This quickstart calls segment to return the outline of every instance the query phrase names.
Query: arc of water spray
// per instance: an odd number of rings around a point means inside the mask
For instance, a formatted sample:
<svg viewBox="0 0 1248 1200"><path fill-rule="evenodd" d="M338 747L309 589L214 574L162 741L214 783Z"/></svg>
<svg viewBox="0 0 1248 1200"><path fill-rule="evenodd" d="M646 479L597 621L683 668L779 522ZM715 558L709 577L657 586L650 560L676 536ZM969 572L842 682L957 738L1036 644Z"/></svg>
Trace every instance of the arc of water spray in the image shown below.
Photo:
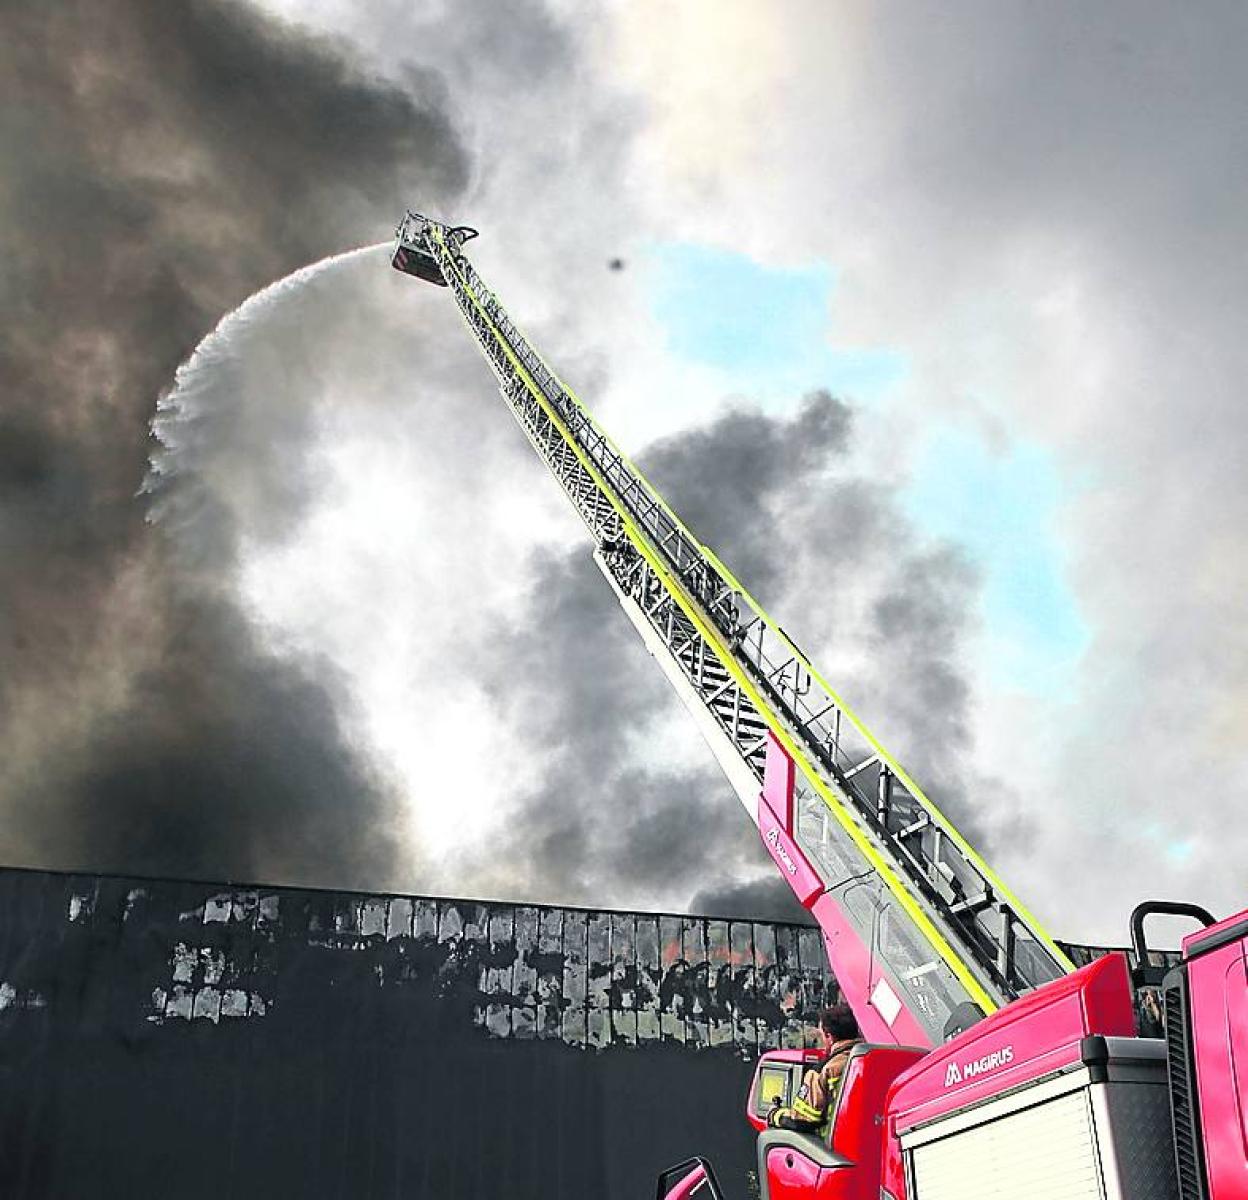
<svg viewBox="0 0 1248 1200"><path fill-rule="evenodd" d="M232 361L234 341L246 328L296 291L327 271L388 247L390 242L379 242L329 256L302 267L253 294L224 316L176 370L173 385L158 399L155 412L149 423L150 434L158 445L149 456L147 473L136 495L155 495L178 471L177 456L181 440L180 433L199 415L198 402L211 379ZM146 516L149 521L159 520L160 508L153 505Z"/></svg>

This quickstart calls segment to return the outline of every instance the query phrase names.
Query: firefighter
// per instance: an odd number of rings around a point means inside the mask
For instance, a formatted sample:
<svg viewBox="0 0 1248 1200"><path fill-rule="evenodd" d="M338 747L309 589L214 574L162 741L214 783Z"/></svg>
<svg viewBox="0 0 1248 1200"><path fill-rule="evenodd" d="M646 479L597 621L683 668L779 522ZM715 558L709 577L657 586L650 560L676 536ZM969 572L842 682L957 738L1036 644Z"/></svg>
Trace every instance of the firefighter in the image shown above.
<svg viewBox="0 0 1248 1200"><path fill-rule="evenodd" d="M806 1071L802 1085L792 1106L787 1107L775 1106L768 1115L768 1126L805 1132L817 1132L827 1119L852 1048L863 1040L852 1010L844 1001L820 1011L819 1025L827 1057L818 1070Z"/></svg>

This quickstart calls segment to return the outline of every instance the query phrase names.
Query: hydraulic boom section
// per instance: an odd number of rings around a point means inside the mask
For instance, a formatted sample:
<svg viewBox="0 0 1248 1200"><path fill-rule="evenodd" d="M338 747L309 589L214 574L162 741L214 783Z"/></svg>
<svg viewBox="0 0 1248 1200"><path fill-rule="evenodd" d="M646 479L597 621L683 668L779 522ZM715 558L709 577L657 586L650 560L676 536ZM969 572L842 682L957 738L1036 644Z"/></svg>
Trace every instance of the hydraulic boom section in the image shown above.
<svg viewBox="0 0 1248 1200"><path fill-rule="evenodd" d="M950 1032L1074 968L1068 959L715 556L694 537L543 361L472 267L462 248L474 232L408 212L398 229L394 266L447 287L500 382L500 392L531 443L566 492L596 542L595 558L645 643L696 720L783 875L823 928L831 965L869 1040L895 1044L939 1045Z"/></svg>

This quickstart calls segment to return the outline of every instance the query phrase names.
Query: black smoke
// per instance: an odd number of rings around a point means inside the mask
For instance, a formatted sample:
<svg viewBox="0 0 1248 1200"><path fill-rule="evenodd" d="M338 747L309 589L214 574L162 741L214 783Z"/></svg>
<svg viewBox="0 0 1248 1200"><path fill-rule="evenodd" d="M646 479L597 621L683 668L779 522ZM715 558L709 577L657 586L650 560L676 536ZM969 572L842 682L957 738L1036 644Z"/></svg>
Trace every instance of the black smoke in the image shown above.
<svg viewBox="0 0 1248 1200"><path fill-rule="evenodd" d="M412 71L401 87L372 78L339 50L238 4L115 0L50 5L16 0L0 9L0 260L0 809L0 857L10 863L363 885L384 883L394 873L393 796L339 727L343 690L322 664L279 661L262 649L219 576L186 570L135 497L149 451L146 422L177 366L222 315L262 285L328 253L384 237L411 196L445 204L464 188L469 165L437 76Z"/></svg>
<svg viewBox="0 0 1248 1200"><path fill-rule="evenodd" d="M792 892L782 881L773 874L724 885L718 888L706 888L696 891L689 902L690 913L721 918L774 921L814 925L815 921L809 911L801 906Z"/></svg>
<svg viewBox="0 0 1248 1200"><path fill-rule="evenodd" d="M973 629L980 577L960 547L947 542L927 543L916 534L891 484L861 477L848 460L853 443L854 409L823 390L808 395L790 420L745 408L729 410L708 426L657 443L642 457L649 475L689 523L802 646L840 694L884 740L932 797L948 807L980 842L989 824L973 792L987 781L968 779L973 700L964 661L966 642ZM846 650L858 652L859 662L846 662Z"/></svg>
<svg viewBox="0 0 1248 1200"><path fill-rule="evenodd" d="M645 456L647 473L701 540L728 552L733 572L759 597L773 596L787 585L792 563L775 549L796 491L818 485L822 470L849 447L853 412L845 402L822 390L806 396L792 420L777 420L758 410L741 407L728 410L707 427L669 437L650 447Z"/></svg>

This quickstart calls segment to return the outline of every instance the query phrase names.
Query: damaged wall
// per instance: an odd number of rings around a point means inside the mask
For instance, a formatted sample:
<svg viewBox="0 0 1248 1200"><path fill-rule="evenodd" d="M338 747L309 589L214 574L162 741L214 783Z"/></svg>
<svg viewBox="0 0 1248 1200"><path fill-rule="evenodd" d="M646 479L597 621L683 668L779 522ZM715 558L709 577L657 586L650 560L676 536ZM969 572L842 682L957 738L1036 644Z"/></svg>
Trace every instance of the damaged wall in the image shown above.
<svg viewBox="0 0 1248 1200"><path fill-rule="evenodd" d="M458 901L0 870L0 1193L6 1196L469 1197L647 1197L658 1169L697 1151L712 1156L733 1195L746 1196L753 1139L741 1113L754 1058L761 1049L797 1042L832 990L817 930L786 925Z"/></svg>

